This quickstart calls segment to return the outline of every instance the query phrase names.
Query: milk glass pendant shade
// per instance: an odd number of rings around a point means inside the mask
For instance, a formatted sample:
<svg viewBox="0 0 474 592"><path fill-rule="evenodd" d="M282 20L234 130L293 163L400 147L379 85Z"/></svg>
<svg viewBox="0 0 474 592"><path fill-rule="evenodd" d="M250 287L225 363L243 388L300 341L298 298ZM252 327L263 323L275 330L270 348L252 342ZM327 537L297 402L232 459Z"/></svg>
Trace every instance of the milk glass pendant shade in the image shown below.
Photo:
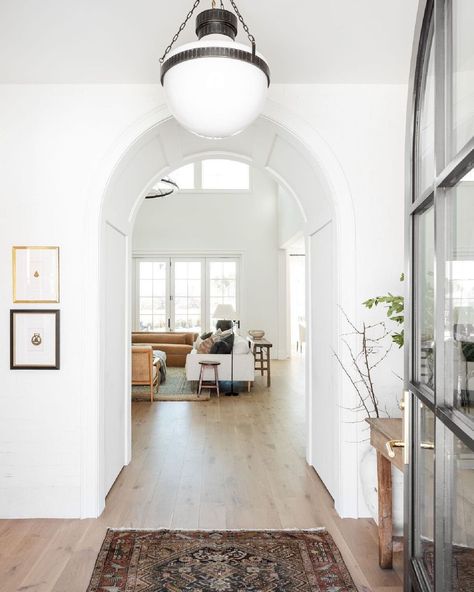
<svg viewBox="0 0 474 592"><path fill-rule="evenodd" d="M256 50L255 40L249 32L233 0L230 1L241 20L252 44L248 46L235 41L237 30L237 16L224 8L214 8L204 11L196 17L196 31L199 41L191 43L172 49L173 43L168 47L161 61L161 80L169 108L174 116L183 127L196 134L208 138L222 138L232 136L244 130L258 117L264 106L270 81L270 71L266 60ZM181 27L188 21L199 2L195 2L194 7Z"/></svg>

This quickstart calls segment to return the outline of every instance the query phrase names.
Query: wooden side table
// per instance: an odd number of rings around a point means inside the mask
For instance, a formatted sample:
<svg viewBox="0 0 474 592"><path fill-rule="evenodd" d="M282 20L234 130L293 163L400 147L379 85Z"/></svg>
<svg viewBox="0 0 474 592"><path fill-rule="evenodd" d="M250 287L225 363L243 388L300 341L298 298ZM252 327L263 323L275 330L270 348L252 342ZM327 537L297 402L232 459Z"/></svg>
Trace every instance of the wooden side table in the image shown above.
<svg viewBox="0 0 474 592"><path fill-rule="evenodd" d="M392 568L393 562L393 534L392 511L392 485L391 464L403 472L404 468L403 459L401 448L393 448L394 455L393 459L388 455L387 442L394 441L401 441L403 429L402 419L379 418L365 419L370 426L370 442L377 452L378 499L378 510L379 522L378 526L379 540L379 564L381 568L386 569Z"/></svg>
<svg viewBox="0 0 474 592"><path fill-rule="evenodd" d="M255 358L255 365L254 369L260 371L263 377L266 372L267 378L267 387L271 387L271 364L270 351L272 347L272 343L265 339L256 339L250 336L246 336L250 347Z"/></svg>

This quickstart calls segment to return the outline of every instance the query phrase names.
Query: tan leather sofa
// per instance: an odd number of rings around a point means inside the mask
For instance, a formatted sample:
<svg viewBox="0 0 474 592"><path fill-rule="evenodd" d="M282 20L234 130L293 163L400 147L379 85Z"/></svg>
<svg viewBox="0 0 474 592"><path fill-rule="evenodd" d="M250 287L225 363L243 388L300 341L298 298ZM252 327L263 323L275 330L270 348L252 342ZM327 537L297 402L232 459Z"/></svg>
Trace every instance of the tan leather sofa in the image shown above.
<svg viewBox="0 0 474 592"><path fill-rule="evenodd" d="M154 350L160 350L165 352L167 356L167 365L170 367L185 367L186 359L187 354L191 352L193 348L193 344L198 335L197 333L175 332L132 332L132 345L151 345Z"/></svg>

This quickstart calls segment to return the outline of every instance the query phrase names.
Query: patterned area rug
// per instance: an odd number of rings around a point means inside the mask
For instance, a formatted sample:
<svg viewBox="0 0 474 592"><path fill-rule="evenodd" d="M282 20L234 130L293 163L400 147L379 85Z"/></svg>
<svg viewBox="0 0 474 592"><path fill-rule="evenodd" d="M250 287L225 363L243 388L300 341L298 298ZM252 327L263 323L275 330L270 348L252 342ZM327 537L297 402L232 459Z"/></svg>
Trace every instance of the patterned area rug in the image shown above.
<svg viewBox="0 0 474 592"><path fill-rule="evenodd" d="M339 592L357 592L336 545L325 529L308 531L161 531L108 530L95 566L88 592Z"/></svg>
<svg viewBox="0 0 474 592"><path fill-rule="evenodd" d="M198 397L196 391L196 384L186 380L186 376L185 369L181 367L167 367L167 372L166 381L160 384L158 388L155 387L154 401L207 401L210 399L209 390L203 388L200 396ZM135 401L150 401L150 388L147 386L132 386L132 399Z"/></svg>

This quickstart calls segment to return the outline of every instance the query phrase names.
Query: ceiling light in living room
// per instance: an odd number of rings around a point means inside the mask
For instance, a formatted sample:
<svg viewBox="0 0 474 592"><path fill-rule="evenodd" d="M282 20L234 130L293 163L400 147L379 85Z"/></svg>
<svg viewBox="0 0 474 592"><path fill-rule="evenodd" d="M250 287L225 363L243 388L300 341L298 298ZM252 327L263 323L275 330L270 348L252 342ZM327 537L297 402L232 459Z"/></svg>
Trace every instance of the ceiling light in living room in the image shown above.
<svg viewBox="0 0 474 592"><path fill-rule="evenodd" d="M214 0L211 8L200 13L196 19L196 33L199 40L173 49L174 44L201 1L196 0L192 8L160 60L161 64L161 80L170 110L183 127L200 136L216 139L232 136L242 131L254 121L263 109L270 80L269 66L263 56L256 51L256 42L233 0L229 0L235 13L225 9L222 0L218 9ZM235 42L238 28L239 19L252 46Z"/></svg>
<svg viewBox="0 0 474 592"><path fill-rule="evenodd" d="M168 177L164 177L157 182L152 188L146 196L145 199L150 199L166 197L173 194L174 192L179 190L179 187L177 183Z"/></svg>

